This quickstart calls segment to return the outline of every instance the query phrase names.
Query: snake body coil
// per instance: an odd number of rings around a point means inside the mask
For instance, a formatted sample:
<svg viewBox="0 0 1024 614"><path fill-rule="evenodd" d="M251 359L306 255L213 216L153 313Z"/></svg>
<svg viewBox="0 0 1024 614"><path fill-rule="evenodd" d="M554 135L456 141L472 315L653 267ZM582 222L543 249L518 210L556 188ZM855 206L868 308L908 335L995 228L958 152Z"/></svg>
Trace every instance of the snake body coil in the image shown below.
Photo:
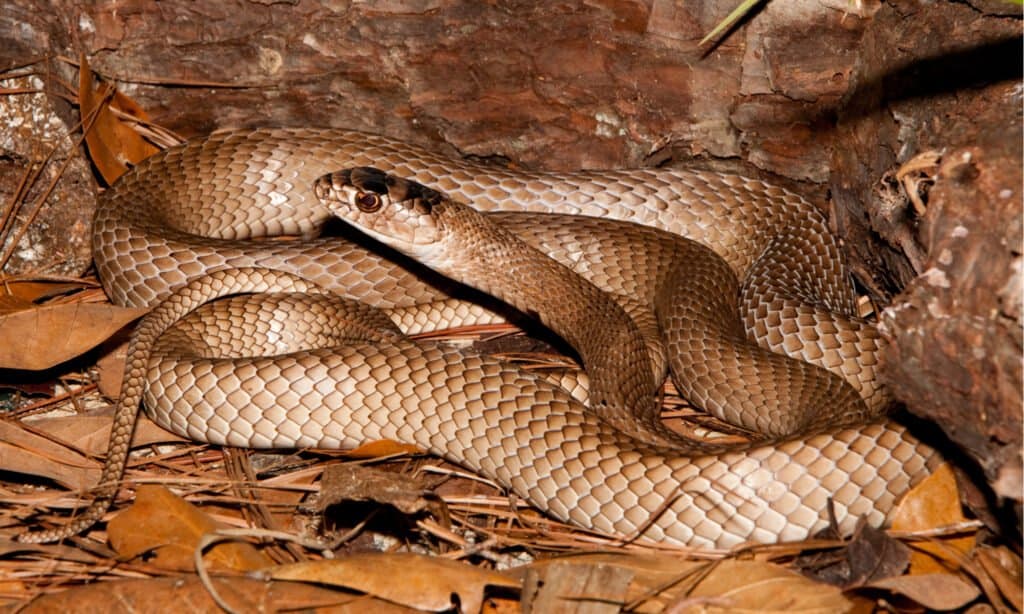
<svg viewBox="0 0 1024 614"><path fill-rule="evenodd" d="M886 402L873 373L878 336L870 325L853 318L853 298L837 247L820 213L803 198L769 184L742 176L671 169L554 174L510 172L453 161L387 138L340 130L262 130L223 133L158 154L121 179L103 198L94 225L94 254L103 284L115 303L150 306L201 275L153 313L154 324L137 335L137 345L159 345L148 364L130 365L129 385L147 383L146 405L158 423L186 436L231 445L261 447L352 446L366 439L389 438L414 443L491 477L555 516L601 532L693 545L727 547L742 542L804 538L827 525L830 500L841 530L849 531L859 517L881 524L899 496L935 468L939 456L893 423L873 423L732 452L669 454L617 432L564 391L536 376L471 353L410 343L389 332L333 350L319 349L283 356L226 360L189 352L187 332L158 337L179 316L211 298L240 291L304 291L318 287L392 311L401 328L413 331L464 323L488 316L375 253L331 238L312 238L332 213L312 193L316 179L341 168L369 165L438 189L482 211L499 212L500 224L599 285L614 285L624 304L658 286L660 252L648 248L636 263L627 256L594 256L596 244L628 250L630 230L589 243L601 224L559 217L569 215L628 221L694 239L718 254L695 259L712 267L701 294L715 294L716 286L733 299L700 303L696 311L738 300L743 324L721 324L727 336L749 334L760 345L818 366L772 357L765 382L744 380L758 367L730 344L710 345L703 336L669 336L667 351L702 351L703 361L689 367L708 408L722 418L778 436L821 424L821 411L842 423L875 415ZM781 415L755 416L747 411L760 405L783 407L806 393L813 397L789 424ZM116 424L109 464L124 463L133 415ZM244 322L247 302L229 303L226 319ZM277 233L307 236L302 242L250 241ZM645 242L661 245L658 231L635 230ZM653 290L648 302L684 300L679 292L666 299ZM690 316L674 316L659 326L677 328ZM706 312L702 320L726 317Z"/></svg>

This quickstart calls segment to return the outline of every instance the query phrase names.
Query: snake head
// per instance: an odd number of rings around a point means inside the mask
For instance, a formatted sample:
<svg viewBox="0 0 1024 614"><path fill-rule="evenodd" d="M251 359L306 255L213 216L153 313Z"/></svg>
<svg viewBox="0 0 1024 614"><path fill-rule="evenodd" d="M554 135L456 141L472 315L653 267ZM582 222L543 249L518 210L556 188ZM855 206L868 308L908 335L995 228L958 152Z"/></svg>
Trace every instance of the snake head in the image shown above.
<svg viewBox="0 0 1024 614"><path fill-rule="evenodd" d="M314 183L314 195L335 216L349 223L380 242L457 281L474 280L471 284L486 292L485 284L479 277L466 275L481 262L504 262L502 250L519 240L471 207L425 186L370 167L355 167L320 176Z"/></svg>
<svg viewBox="0 0 1024 614"><path fill-rule="evenodd" d="M437 210L449 201L446 196L421 184L398 177L372 167L355 167L334 172L320 177L314 183L314 194L334 215L358 228L375 239L412 256L420 256L426 247L434 245L443 238L443 233Z"/></svg>

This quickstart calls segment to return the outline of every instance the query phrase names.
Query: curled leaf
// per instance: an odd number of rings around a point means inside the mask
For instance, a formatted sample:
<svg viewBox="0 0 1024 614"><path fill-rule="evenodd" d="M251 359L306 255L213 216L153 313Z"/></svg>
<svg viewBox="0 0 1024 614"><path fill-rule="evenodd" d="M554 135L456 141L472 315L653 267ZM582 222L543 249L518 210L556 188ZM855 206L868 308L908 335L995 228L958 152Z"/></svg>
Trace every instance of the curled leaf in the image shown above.
<svg viewBox="0 0 1024 614"><path fill-rule="evenodd" d="M334 560L313 561L280 566L269 571L269 577L278 580L295 580L347 587L395 603L428 611L447 611L458 605L465 612L479 612L483 601L484 589L488 586L518 588L519 584L500 573L445 559L406 553L365 553Z"/></svg>
<svg viewBox="0 0 1024 614"><path fill-rule="evenodd" d="M193 554L202 536L218 529L218 524L206 514L161 486L145 485L138 488L135 503L108 522L109 540L116 551L124 558L133 558L149 551L155 556L150 562L163 568L190 571L194 569ZM269 558L249 544L242 542L219 543L210 549L204 557L207 564L215 568L248 571L264 568L273 563Z"/></svg>
<svg viewBox="0 0 1024 614"><path fill-rule="evenodd" d="M114 109L126 115L148 121L148 116L140 106L108 84L94 85L93 75L86 58L82 55L80 61L79 86L79 100L81 116L86 119L86 139L91 159L107 183L111 184L132 166L160 150L141 137L130 124L120 119ZM92 118L91 124L87 118Z"/></svg>
<svg viewBox="0 0 1024 614"><path fill-rule="evenodd" d="M0 339L8 340L0 345L0 369L39 370L46 369L78 356L104 341L125 325L144 314L146 309L116 307L108 304L82 303L70 303L44 306L9 313L0 317Z"/></svg>

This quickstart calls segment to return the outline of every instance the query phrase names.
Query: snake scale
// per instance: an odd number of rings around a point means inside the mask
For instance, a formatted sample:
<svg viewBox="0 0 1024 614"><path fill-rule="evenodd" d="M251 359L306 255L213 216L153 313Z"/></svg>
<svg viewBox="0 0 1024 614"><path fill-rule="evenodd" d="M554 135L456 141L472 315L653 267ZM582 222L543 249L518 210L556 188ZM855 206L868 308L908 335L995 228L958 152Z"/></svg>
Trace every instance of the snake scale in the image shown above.
<svg viewBox="0 0 1024 614"><path fill-rule="evenodd" d="M157 423L187 437L228 445L259 447L348 447L378 437L413 443L489 477L559 519L606 534L711 548L805 538L835 520L845 533L861 518L880 525L901 495L935 469L940 456L897 424L877 419L887 400L873 378L879 337L872 326L853 317L854 299L838 248L820 212L804 198L768 183L738 175L678 169L652 169L554 174L498 169L450 159L390 138L335 129L264 129L220 133L167 150L142 163L103 195L94 224L94 257L103 285L115 304L159 305L135 332L108 460L93 506L68 526L22 536L29 541L53 540L81 530L102 516L123 470L140 395ZM502 262L513 253L493 250L462 256L493 267L473 284L540 318L576 349L592 380L587 404L543 377L472 352L436 344L412 344L402 334L490 320L492 312L448 295L450 288L415 266L394 264L395 254L317 234L346 198L357 206L370 197L436 214L449 199L420 183L488 214L485 222L554 260L538 265ZM657 423L654 395L666 362L686 394L721 419L765 433L770 440L737 451L681 445ZM560 284L530 280L540 269L557 277L570 269L584 278L571 293ZM572 302L612 293L595 325ZM281 331L290 327L308 331L310 349L300 350ZM334 312L360 311L361 325L333 325ZM372 222L354 224L387 243L402 228L376 233ZM525 292L490 287L505 278L524 282ZM206 304L211 299L242 292L273 292ZM299 235L300 241L258 240L275 235ZM358 177L334 171L373 166ZM689 331L693 323L710 324L710 333ZM385 310L388 315L351 303L350 298Z"/></svg>

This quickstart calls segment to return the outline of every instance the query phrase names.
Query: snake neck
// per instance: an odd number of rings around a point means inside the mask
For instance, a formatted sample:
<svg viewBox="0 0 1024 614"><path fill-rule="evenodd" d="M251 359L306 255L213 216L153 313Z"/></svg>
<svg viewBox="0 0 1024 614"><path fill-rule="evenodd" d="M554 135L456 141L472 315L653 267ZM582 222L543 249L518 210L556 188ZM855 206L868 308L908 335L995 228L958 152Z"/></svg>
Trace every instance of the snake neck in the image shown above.
<svg viewBox="0 0 1024 614"><path fill-rule="evenodd" d="M428 265L442 273L491 295L539 321L566 341L577 352L590 379L590 407L599 415L621 428L632 431L639 415L650 426L658 420L654 394L660 384L652 376L652 367L646 344L638 327L616 300L589 281L524 242L512 233L494 223L484 215L464 205L447 201L433 210L445 233L442 245Z"/></svg>

